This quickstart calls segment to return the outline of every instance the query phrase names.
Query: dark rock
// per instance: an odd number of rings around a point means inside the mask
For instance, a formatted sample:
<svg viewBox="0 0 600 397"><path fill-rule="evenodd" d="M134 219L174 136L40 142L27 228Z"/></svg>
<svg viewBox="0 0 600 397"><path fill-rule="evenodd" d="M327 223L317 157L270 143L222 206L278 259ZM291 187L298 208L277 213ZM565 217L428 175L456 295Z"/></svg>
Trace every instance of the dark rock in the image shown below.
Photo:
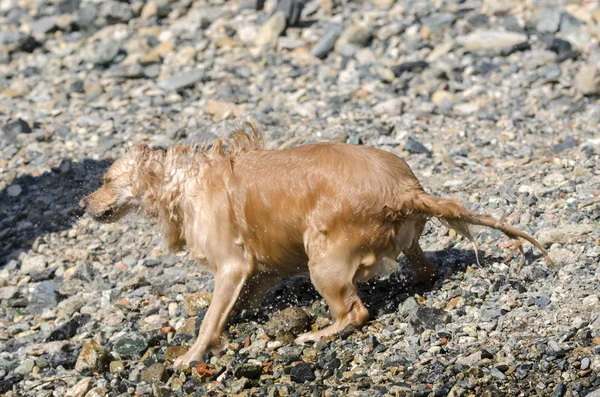
<svg viewBox="0 0 600 397"><path fill-rule="evenodd" d="M273 11L272 16L279 12L284 12L287 26L295 26L299 23L302 10L304 6L304 0L279 0L276 6Z"/></svg>
<svg viewBox="0 0 600 397"><path fill-rule="evenodd" d="M259 364L244 363L235 368L234 372L234 376L238 378L244 377L250 379L258 379L262 372L262 368Z"/></svg>
<svg viewBox="0 0 600 397"><path fill-rule="evenodd" d="M1 379L0 380L0 394L4 394L12 390L14 385L21 381L24 377L21 375L15 374L11 374Z"/></svg>
<svg viewBox="0 0 600 397"><path fill-rule="evenodd" d="M113 350L123 357L136 357L141 356L148 346L148 341L142 336L138 334L134 333L130 333L121 337L115 342Z"/></svg>
<svg viewBox="0 0 600 397"><path fill-rule="evenodd" d="M37 314L42 312L45 308L54 307L65 297L59 292L58 286L52 281L43 281L37 285L30 297L31 301L27 309L32 313Z"/></svg>
<svg viewBox="0 0 600 397"><path fill-rule="evenodd" d="M293 367L290 372L290 376L292 381L298 383L303 383L313 381L317 378L315 377L314 371L311 365L307 363L300 363Z"/></svg>
<svg viewBox="0 0 600 397"><path fill-rule="evenodd" d="M75 12L79 9L81 2L81 0L61 0L58 5L57 9L60 14L71 14Z"/></svg>
<svg viewBox="0 0 600 397"><path fill-rule="evenodd" d="M17 120L9 122L2 127L2 135L11 141L15 141L14 140L18 134L28 134L32 132L31 128L26 121L21 119L17 119Z"/></svg>
<svg viewBox="0 0 600 397"><path fill-rule="evenodd" d="M553 153L557 153L557 154L575 147L577 143L575 139L570 136L566 138L560 143L552 146Z"/></svg>
<svg viewBox="0 0 600 397"><path fill-rule="evenodd" d="M87 323L91 320L91 316L88 314L84 314L82 315L78 315L74 317L51 332L51 333L46 340L46 342L54 341L63 340L69 339L76 335L79 328Z"/></svg>
<svg viewBox="0 0 600 397"><path fill-rule="evenodd" d="M423 145L419 142L411 138L408 138L404 146L404 150L405 150L411 153L421 154L425 154L428 156L426 157L431 157L432 153Z"/></svg>
<svg viewBox="0 0 600 397"><path fill-rule="evenodd" d="M329 53L334 49L336 42L343 30L343 27L338 24L330 23L325 26L323 36L315 45L311 50L311 54L316 57L322 59L326 58Z"/></svg>
<svg viewBox="0 0 600 397"><path fill-rule="evenodd" d="M397 77L401 75L405 72L420 72L424 70L429 67L429 63L425 61L415 61L413 62L406 62L393 67L391 69L395 76Z"/></svg>
<svg viewBox="0 0 600 397"><path fill-rule="evenodd" d="M146 259L143 261L143 265L147 267L152 268L157 266L161 263L159 260L153 259Z"/></svg>
<svg viewBox="0 0 600 397"><path fill-rule="evenodd" d="M523 379L527 376L529 372L532 368L532 364L520 364L516 366L515 370L515 374L517 378L522 380Z"/></svg>
<svg viewBox="0 0 600 397"><path fill-rule="evenodd" d="M562 397L566 394L567 390L567 388L565 384L561 382L555 388L552 394L552 397Z"/></svg>
<svg viewBox="0 0 600 397"><path fill-rule="evenodd" d="M423 329L430 329L435 330L437 326L448 324L452 320L452 316L448 313L441 309L438 309L421 306L417 310L410 318L410 322L415 326L420 327Z"/></svg>
<svg viewBox="0 0 600 397"><path fill-rule="evenodd" d="M324 376L326 377L330 377L334 375L336 369L337 369L341 366L341 362L338 358L334 358L323 366Z"/></svg>
<svg viewBox="0 0 600 397"><path fill-rule="evenodd" d="M195 69L193 70L187 71L176 74L168 78L158 81L157 86L163 90L172 91L176 91L194 85L205 78L205 72L200 69Z"/></svg>
<svg viewBox="0 0 600 397"><path fill-rule="evenodd" d="M248 9L258 11L262 10L264 8L265 0L244 0L238 9L238 12L242 10Z"/></svg>

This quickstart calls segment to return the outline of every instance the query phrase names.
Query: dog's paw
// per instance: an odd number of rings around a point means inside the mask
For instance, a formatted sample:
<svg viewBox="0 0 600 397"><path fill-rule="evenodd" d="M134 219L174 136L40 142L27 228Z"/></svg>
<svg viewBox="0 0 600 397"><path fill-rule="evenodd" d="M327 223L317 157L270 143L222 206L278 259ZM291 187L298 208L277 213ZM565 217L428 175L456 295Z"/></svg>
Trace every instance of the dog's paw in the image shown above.
<svg viewBox="0 0 600 397"><path fill-rule="evenodd" d="M295 339L294 343L299 345L303 345L307 343L308 342L314 342L316 341L315 334L310 332L308 332L300 335Z"/></svg>
<svg viewBox="0 0 600 397"><path fill-rule="evenodd" d="M174 361L173 365L173 369L184 369L184 368L192 366L193 363L199 363L202 361L200 357L199 359L196 354L190 354L190 352L187 353L179 357Z"/></svg>

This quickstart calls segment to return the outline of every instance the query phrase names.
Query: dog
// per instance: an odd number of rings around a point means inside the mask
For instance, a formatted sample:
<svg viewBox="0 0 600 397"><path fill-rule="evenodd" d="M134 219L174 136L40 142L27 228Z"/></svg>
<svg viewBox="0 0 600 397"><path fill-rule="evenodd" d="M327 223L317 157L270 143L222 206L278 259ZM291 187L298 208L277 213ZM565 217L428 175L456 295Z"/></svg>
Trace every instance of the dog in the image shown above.
<svg viewBox="0 0 600 397"><path fill-rule="evenodd" d="M328 304L334 322L325 329L300 335L295 342L315 341L338 332L350 324L359 327L369 321L369 314L358 295L356 285L379 274L389 274L397 268L397 258L402 251L414 271L416 282L431 282L436 274L436 266L427 259L418 242L428 220L435 217L473 242L469 227L473 224L500 230L511 239L513 252L520 251L524 263L522 239L536 246L551 265L553 261L534 238L491 216L473 213L451 199L439 198L426 193L406 162L394 154L374 148L340 143L318 143L277 150L267 150L260 135L253 126L233 132L229 140L217 140L211 147L178 145L165 150L153 149L143 144L135 146L114 162L104 177L103 187L79 201L79 205L97 221L114 222L131 212L142 210L162 225L170 249L177 252L187 246L190 257L207 266L215 277L213 298L192 348L173 363L175 368L202 361L204 352L220 350L226 322L237 301L245 309L258 308L265 293L284 277L307 272L315 288Z"/></svg>

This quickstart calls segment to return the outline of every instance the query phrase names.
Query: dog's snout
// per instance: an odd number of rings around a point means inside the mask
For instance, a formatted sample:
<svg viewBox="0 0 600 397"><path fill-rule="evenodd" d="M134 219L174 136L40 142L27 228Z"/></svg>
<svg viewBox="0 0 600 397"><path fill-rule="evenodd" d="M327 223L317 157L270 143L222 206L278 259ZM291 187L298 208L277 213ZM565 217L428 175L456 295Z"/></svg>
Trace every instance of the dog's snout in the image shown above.
<svg viewBox="0 0 600 397"><path fill-rule="evenodd" d="M86 209L87 205L87 200L84 198L79 201L79 207L83 209Z"/></svg>

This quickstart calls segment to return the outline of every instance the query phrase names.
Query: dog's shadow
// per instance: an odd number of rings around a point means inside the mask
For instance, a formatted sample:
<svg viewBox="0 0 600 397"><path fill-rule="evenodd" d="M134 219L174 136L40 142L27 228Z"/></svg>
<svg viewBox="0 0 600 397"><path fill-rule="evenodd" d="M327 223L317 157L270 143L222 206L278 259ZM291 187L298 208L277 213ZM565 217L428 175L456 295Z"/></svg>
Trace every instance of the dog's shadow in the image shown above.
<svg viewBox="0 0 600 397"><path fill-rule="evenodd" d="M101 186L101 176L111 164L111 160L99 160L85 159L79 163L68 159L64 159L49 171L37 176L27 174L19 176L10 182L0 193L0 269L12 259L16 259L20 252L29 250L37 238L70 229L77 220L83 213L77 206L78 201L83 195L93 191Z"/></svg>

